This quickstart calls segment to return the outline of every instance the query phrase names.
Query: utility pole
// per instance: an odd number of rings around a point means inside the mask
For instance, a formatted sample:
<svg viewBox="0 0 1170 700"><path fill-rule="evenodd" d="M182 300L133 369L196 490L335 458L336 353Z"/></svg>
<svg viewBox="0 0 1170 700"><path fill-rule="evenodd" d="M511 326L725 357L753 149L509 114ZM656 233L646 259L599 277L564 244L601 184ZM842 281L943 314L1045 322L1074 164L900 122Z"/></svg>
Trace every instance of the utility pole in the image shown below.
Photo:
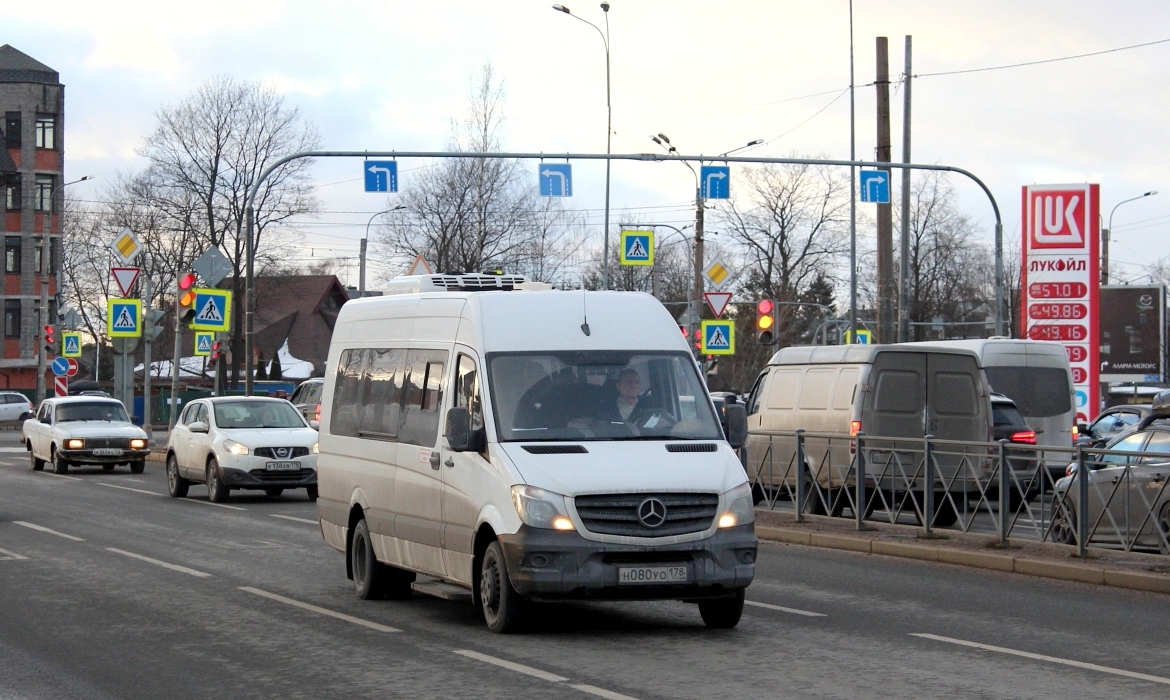
<svg viewBox="0 0 1170 700"><path fill-rule="evenodd" d="M701 194L701 190L697 185L696 190L696 201L694 251L695 274L694 279L693 301L695 314L695 325L692 329L692 338L696 337L695 334L700 326L700 320L702 312L704 255L704 227L705 223L704 204Z"/></svg>
<svg viewBox="0 0 1170 700"><path fill-rule="evenodd" d="M49 318L48 294L49 290L49 273L51 258L51 221L55 200L51 190L47 208L43 213L43 229L41 263L38 271L40 275L40 316L37 332L37 365L36 396L38 400L48 398L45 375L47 367L47 352L43 336L43 327L54 323L54 320Z"/></svg>
<svg viewBox="0 0 1170 700"><path fill-rule="evenodd" d="M173 347L171 389L169 398L168 421L168 430L172 430L176 423L178 415L178 406L177 399L179 387L181 352L180 299L181 293L176 282L176 291L174 300L173 317L174 340ZM176 268L181 275L184 268L180 260ZM249 231L249 241L251 241L251 231Z"/></svg>
<svg viewBox="0 0 1170 700"><path fill-rule="evenodd" d="M142 319L144 348L144 388L143 427L149 437L153 437L151 407L152 342L154 329L152 300L152 283L149 274L143 279L143 306L144 310Z"/></svg>
<svg viewBox="0 0 1170 700"><path fill-rule="evenodd" d="M850 170L850 320L849 324L850 342L855 343L857 339L857 243L856 220L857 180L857 168L851 165ZM850 83L849 87L850 101L850 161L856 161L855 114L854 40L853 33L853 4L849 1L849 51Z"/></svg>
<svg viewBox="0 0 1170 700"><path fill-rule="evenodd" d="M900 274L898 316L899 320L898 341L907 343L910 339L909 310L910 288L909 252L910 244L910 227L911 169L902 168L901 203ZM903 163L911 163L911 52L912 36L906 35L903 79L904 105L903 111L902 158Z"/></svg>
<svg viewBox="0 0 1170 700"><path fill-rule="evenodd" d="M893 274L892 225L892 207L890 203L877 204L877 262L878 284L878 343L891 343L895 338L894 312L896 295ZM877 37L876 48L877 133L875 161L888 164L891 160L890 115L888 59L888 41L886 37ZM889 183L891 172L890 168L884 168Z"/></svg>
<svg viewBox="0 0 1170 700"><path fill-rule="evenodd" d="M367 238L362 238L360 242L359 265L359 298L364 298L366 286L367 247Z"/></svg>

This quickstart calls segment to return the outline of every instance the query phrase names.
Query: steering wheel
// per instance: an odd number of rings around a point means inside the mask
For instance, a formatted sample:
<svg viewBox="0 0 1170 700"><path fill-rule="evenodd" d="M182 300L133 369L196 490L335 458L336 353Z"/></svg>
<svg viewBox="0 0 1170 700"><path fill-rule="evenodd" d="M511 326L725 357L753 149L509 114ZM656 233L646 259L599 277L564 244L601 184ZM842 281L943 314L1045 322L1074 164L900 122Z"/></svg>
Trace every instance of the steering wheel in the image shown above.
<svg viewBox="0 0 1170 700"><path fill-rule="evenodd" d="M647 429L651 430L660 429L668 429L675 425L678 421L672 414L662 409L656 408L642 410L631 416L627 421L641 429ZM652 427L646 425L656 417L658 419Z"/></svg>

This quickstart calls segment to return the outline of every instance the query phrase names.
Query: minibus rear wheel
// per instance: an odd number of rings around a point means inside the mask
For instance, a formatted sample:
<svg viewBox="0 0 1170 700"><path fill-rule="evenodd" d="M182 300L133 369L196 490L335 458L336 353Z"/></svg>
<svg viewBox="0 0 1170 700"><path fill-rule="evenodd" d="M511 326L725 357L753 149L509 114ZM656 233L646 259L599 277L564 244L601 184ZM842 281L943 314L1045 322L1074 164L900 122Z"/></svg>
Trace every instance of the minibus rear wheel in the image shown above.
<svg viewBox="0 0 1170 700"><path fill-rule="evenodd" d="M355 526L350 547L350 560L356 594L362 599L403 599L410 596L416 576L413 572L395 568L377 561L366 521L363 517Z"/></svg>

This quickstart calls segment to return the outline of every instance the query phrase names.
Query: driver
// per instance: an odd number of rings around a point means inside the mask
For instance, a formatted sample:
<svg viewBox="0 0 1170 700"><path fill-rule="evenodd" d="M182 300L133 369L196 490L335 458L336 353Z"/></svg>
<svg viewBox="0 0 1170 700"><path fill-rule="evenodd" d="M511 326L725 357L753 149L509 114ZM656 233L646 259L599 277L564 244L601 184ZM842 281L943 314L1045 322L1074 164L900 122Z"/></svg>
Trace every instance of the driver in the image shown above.
<svg viewBox="0 0 1170 700"><path fill-rule="evenodd" d="M641 392L641 379L638 371L628 366L620 372L615 383L618 394L616 399L603 401L598 419L615 422L624 421L637 414Z"/></svg>

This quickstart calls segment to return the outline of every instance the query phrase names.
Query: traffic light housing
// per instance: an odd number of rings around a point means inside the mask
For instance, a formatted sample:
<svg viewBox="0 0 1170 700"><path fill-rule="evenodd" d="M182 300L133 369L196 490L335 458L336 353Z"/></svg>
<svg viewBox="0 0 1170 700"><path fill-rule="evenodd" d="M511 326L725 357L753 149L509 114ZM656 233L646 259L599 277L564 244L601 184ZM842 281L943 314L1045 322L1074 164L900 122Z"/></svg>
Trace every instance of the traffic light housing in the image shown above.
<svg viewBox="0 0 1170 700"><path fill-rule="evenodd" d="M188 272L178 278L177 284L178 288L176 297L177 301L177 316L179 322L189 322L194 315L195 311L194 307L195 297L194 287L197 280L196 274L192 272Z"/></svg>
<svg viewBox="0 0 1170 700"><path fill-rule="evenodd" d="M222 354L222 345L221 341L216 341L212 343L210 356L210 360L213 362L217 362Z"/></svg>
<svg viewBox="0 0 1170 700"><path fill-rule="evenodd" d="M775 333L775 303L771 300L765 299L757 302L755 328L757 341L763 345L772 345L776 342Z"/></svg>
<svg viewBox="0 0 1170 700"><path fill-rule="evenodd" d="M52 325L44 325L44 340L46 353L51 353L56 354L58 349L58 342L56 336L56 328Z"/></svg>

